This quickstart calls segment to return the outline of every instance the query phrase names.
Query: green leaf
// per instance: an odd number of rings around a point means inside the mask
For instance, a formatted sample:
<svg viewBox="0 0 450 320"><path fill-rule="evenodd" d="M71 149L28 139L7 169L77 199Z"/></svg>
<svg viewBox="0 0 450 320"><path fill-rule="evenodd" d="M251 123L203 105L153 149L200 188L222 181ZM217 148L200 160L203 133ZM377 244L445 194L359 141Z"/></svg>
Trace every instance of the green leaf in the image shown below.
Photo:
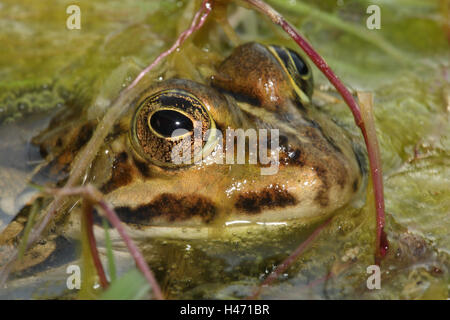
<svg viewBox="0 0 450 320"><path fill-rule="evenodd" d="M115 281L111 283L111 286L107 290L101 297L100 299L105 300L139 300L147 298L150 291L150 286L146 280L140 272L136 269L132 269L126 273L121 277Z"/></svg>

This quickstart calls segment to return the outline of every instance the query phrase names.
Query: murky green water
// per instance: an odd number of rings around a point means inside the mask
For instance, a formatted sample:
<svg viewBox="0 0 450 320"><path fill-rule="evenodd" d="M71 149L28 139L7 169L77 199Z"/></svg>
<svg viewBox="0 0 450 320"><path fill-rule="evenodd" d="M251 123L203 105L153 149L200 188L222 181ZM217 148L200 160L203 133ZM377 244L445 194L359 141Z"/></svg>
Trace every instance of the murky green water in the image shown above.
<svg viewBox="0 0 450 320"><path fill-rule="evenodd" d="M263 291L262 298L315 299L363 298L399 298L403 299L448 298L450 257L450 50L441 1L417 0L377 1L381 9L381 30L369 30L365 27L366 7L374 1L305 1L271 0L272 4L294 23L350 89L374 92L374 108L383 162L387 218L387 232L392 246L382 265L382 290L368 290L366 268L373 263L374 219L367 208L342 210L308 250L280 281ZM67 30L65 9L71 1L18 1L0 0L0 167L0 231L23 205L28 174L38 159L28 145L31 138L46 126L49 116L60 108L94 106L89 111L99 115L129 82L164 49L169 47L176 37L191 21L193 5L188 1L78 1L81 11L81 30ZM216 243L162 241L148 253L155 257L152 267L171 298L241 298L250 294L256 285L302 241L311 230L292 228L275 234L255 234L252 245L239 238ZM296 47L282 32L252 11L232 7L229 12L231 24L235 27L242 41L258 41ZM327 103L320 96L315 101L355 135L360 136L346 107L343 103ZM233 47L217 29L209 39L195 38L195 46L223 55ZM183 54L193 63L202 59L190 57L195 52L191 44L170 63L182 72ZM316 89L337 97L323 76L315 69Z"/></svg>

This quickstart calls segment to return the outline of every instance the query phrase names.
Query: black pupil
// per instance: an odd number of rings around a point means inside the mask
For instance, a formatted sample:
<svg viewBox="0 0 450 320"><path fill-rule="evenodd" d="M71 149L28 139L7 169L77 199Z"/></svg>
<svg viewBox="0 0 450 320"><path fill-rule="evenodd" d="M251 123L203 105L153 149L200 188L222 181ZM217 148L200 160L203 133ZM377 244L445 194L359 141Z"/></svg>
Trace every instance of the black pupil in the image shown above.
<svg viewBox="0 0 450 320"><path fill-rule="evenodd" d="M193 131L193 124L191 120L183 114L179 112L171 110L163 110L155 112L151 117L150 122L152 127L155 131L163 136L167 137L171 137L173 132L178 129L184 129L188 131Z"/></svg>
<svg viewBox="0 0 450 320"><path fill-rule="evenodd" d="M294 51L290 49L287 49L294 63L296 68L298 71L300 75L307 75L308 73L308 68L306 64L300 56ZM282 61L283 61L286 66L289 65L289 61L290 61L288 54L284 49L278 46L273 46L273 47Z"/></svg>
<svg viewBox="0 0 450 320"><path fill-rule="evenodd" d="M307 75L308 73L308 68L306 64L303 60L296 52L289 49L288 49L295 64L297 69L301 75Z"/></svg>

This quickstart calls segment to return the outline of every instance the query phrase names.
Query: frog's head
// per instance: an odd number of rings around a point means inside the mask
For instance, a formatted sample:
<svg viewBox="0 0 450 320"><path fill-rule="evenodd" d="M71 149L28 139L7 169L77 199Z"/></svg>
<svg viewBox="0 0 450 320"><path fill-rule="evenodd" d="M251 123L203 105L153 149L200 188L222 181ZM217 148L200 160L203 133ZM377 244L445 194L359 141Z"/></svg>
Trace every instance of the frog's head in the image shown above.
<svg viewBox="0 0 450 320"><path fill-rule="evenodd" d="M238 47L217 67L215 75L201 83L185 79L172 79L159 82L143 91L106 139L90 169L89 178L105 195L107 201L112 204L123 222L128 224L137 234L146 237L204 237L210 227L256 224L274 225L294 220L304 222L324 218L350 201L357 192L361 184L363 171L350 141L343 130L311 105L311 98L313 87L311 70L305 61L295 52L282 47L248 43ZM231 144L233 134L246 133L246 138ZM183 154L182 161L174 161L174 155Z"/></svg>

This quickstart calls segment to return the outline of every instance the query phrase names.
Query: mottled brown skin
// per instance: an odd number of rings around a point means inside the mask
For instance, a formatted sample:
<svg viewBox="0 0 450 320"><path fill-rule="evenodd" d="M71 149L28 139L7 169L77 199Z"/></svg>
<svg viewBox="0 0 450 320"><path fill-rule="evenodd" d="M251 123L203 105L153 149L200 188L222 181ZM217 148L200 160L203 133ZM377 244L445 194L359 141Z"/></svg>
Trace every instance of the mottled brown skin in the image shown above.
<svg viewBox="0 0 450 320"><path fill-rule="evenodd" d="M211 83L213 87L216 87L229 92L240 99L246 100L255 104L273 111L282 111L285 100L293 97L293 91L286 74L282 72L280 64L273 55L269 54L267 50L263 45L256 43L247 43L236 48L228 58L224 60L218 68L217 73L213 78Z"/></svg>
<svg viewBox="0 0 450 320"><path fill-rule="evenodd" d="M32 143L38 146L42 157L48 161L46 165L40 167L38 172L33 177L32 182L39 184L49 180L54 181L62 181L68 177L71 165L75 157L79 151L90 139L95 128L96 122L92 121L85 123L81 126L76 126L74 122L66 123L64 115L57 115L50 125L50 130L44 132L33 139Z"/></svg>
<svg viewBox="0 0 450 320"><path fill-rule="evenodd" d="M114 159L113 164L111 177L106 184L102 185L101 191L104 193L108 193L116 189L126 185L132 182L134 173L133 170L135 169L128 163L128 155L126 152L122 152Z"/></svg>

